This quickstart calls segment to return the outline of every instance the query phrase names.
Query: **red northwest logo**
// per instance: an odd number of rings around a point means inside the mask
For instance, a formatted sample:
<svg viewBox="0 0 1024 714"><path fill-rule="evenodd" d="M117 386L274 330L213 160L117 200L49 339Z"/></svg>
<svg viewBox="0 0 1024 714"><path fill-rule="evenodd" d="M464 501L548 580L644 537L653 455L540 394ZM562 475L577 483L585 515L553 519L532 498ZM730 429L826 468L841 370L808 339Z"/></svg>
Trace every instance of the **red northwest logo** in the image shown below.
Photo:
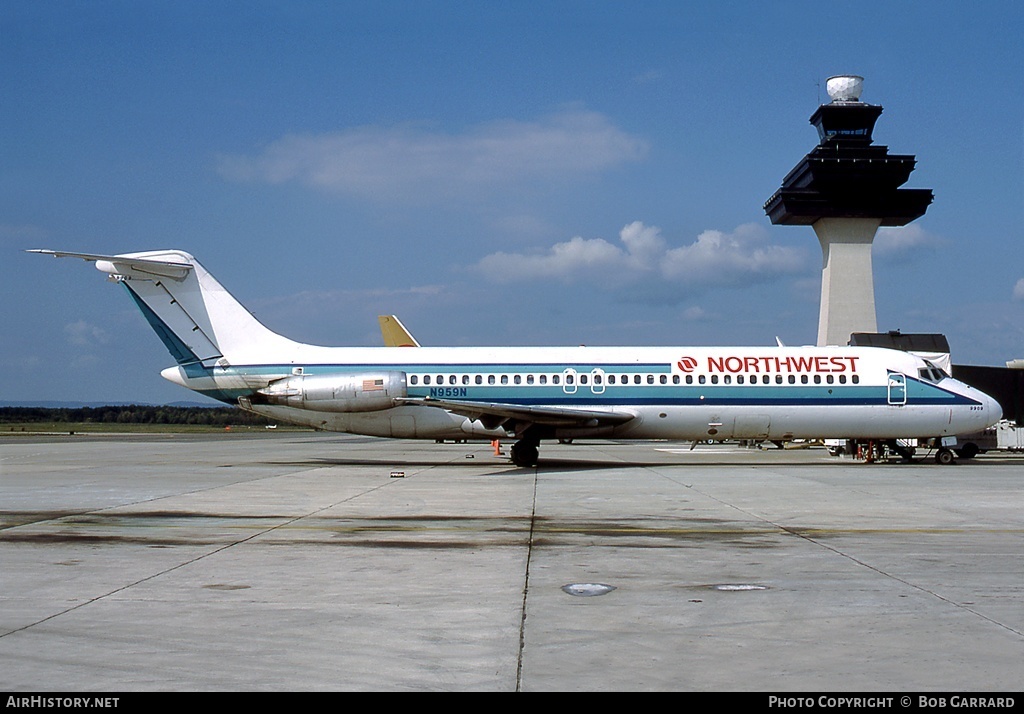
<svg viewBox="0 0 1024 714"><path fill-rule="evenodd" d="M683 357L676 363L680 371L690 373L697 367L698 362L695 358L689 357Z"/></svg>

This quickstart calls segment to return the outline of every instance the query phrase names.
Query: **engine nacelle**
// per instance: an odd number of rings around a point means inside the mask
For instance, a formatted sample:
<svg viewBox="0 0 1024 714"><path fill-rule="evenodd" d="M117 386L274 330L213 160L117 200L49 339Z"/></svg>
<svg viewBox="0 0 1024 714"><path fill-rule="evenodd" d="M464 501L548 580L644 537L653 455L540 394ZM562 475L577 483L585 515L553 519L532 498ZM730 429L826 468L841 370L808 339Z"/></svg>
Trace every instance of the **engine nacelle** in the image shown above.
<svg viewBox="0 0 1024 714"><path fill-rule="evenodd" d="M356 373L339 373L320 375L297 375L277 381L253 395L252 402L327 412L365 412L385 410L395 406L394 399L407 397L406 376L404 372L389 371Z"/></svg>

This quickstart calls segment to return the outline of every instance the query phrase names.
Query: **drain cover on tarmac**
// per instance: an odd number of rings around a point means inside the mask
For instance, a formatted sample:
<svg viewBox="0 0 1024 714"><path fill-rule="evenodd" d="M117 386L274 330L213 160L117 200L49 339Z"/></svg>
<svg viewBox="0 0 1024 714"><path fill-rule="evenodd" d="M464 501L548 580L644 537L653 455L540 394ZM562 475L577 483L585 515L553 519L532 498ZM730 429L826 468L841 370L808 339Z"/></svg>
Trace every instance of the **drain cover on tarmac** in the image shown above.
<svg viewBox="0 0 1024 714"><path fill-rule="evenodd" d="M596 583L576 583L562 586L562 590L568 594L580 597L589 597L603 595L616 589L614 586Z"/></svg>

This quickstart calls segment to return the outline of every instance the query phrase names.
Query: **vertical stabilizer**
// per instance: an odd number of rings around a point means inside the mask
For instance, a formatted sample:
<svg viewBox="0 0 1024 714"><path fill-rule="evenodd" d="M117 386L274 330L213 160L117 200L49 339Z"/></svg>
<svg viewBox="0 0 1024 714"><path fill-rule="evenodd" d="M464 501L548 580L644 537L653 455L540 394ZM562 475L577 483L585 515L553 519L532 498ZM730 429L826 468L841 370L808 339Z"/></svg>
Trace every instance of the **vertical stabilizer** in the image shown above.
<svg viewBox="0 0 1024 714"><path fill-rule="evenodd" d="M383 339L385 346L392 347L419 347L420 345L395 315L380 315L378 318Z"/></svg>
<svg viewBox="0 0 1024 714"><path fill-rule="evenodd" d="M176 250L151 251L110 256L92 254L38 250L30 251L61 257L76 257L95 262L97 268L124 286L179 365L214 362L236 364L262 360L297 344L267 329L243 306L190 254Z"/></svg>

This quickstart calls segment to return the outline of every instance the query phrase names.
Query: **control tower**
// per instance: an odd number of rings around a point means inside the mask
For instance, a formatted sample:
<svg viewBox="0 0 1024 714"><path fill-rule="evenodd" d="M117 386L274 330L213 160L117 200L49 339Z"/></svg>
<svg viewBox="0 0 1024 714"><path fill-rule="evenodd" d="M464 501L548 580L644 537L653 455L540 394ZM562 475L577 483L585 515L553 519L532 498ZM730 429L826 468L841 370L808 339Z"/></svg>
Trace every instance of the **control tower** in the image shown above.
<svg viewBox="0 0 1024 714"><path fill-rule="evenodd" d="M923 215L934 198L931 189L899 189L907 181L917 162L913 155L890 155L886 146L872 145L872 132L883 107L860 102L863 77L845 74L827 79L827 90L832 102L819 106L809 119L819 133L819 144L786 175L779 190L765 203L764 209L773 224L813 226L824 255L817 345L847 345L853 332L877 333L871 250L872 243L879 226L903 226Z"/></svg>

